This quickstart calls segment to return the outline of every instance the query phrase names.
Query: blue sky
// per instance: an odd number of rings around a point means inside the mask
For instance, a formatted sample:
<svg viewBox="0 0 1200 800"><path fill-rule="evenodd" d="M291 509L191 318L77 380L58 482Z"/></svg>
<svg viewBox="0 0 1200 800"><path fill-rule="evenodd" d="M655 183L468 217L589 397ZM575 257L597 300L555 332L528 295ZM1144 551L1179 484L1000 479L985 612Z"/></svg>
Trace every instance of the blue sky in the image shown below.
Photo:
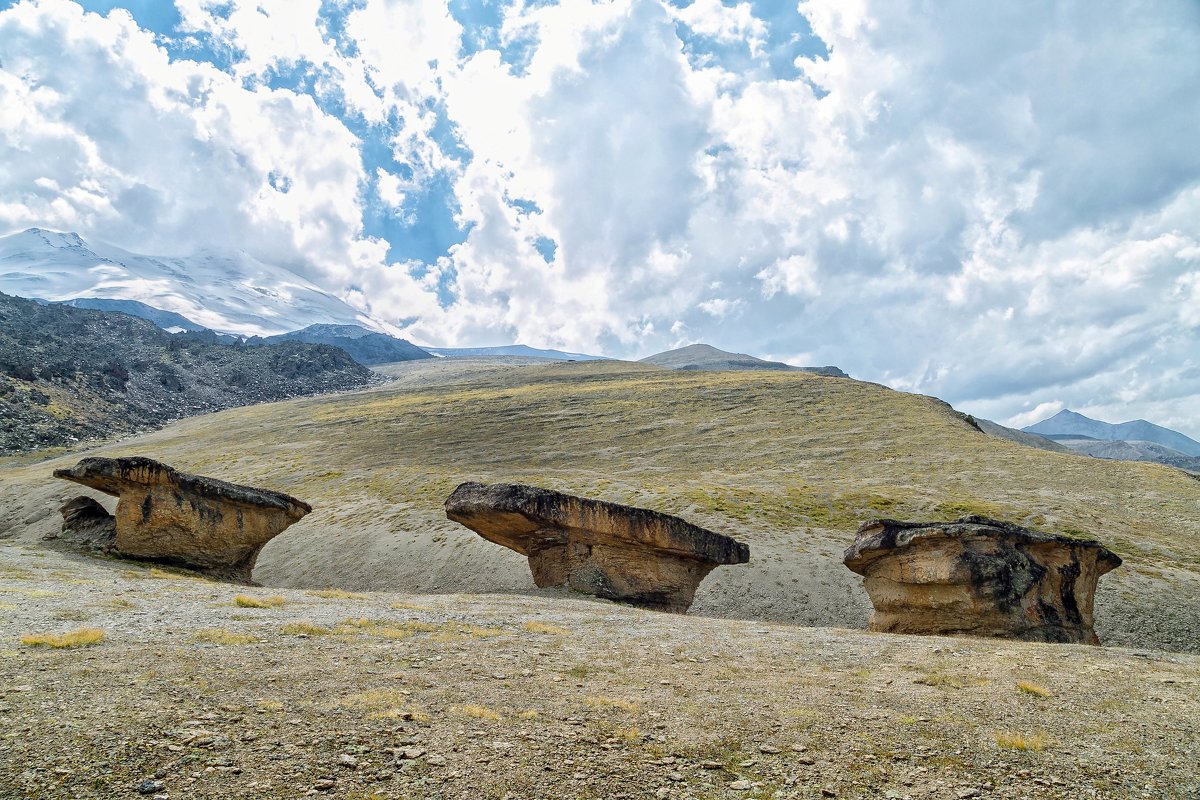
<svg viewBox="0 0 1200 800"><path fill-rule="evenodd" d="M1200 188L1200 7L1190 0L1136 6L1115 2L968 4L746 0L193 0L125 2L0 1L0 151L0 232L34 225L72 231L137 252L180 256L202 249L241 250L294 271L430 345L521 343L633 357L697 341L803 364L835 364L864 379L937 395L973 413L1019 425L1067 406L1111 421L1141 416L1200 435Z"/></svg>

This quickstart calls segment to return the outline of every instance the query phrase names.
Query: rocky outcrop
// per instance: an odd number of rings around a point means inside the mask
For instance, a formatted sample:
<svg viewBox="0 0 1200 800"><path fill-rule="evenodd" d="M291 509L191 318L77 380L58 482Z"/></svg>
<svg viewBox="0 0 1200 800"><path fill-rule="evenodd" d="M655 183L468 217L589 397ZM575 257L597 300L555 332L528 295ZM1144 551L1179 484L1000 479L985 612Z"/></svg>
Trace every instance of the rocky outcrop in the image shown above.
<svg viewBox="0 0 1200 800"><path fill-rule="evenodd" d="M445 502L447 516L471 529L484 538L527 556L536 585L542 588L565 585L577 591L657 610L685 612L691 604L698 584L716 565L748 563L749 547L733 539L693 525L677 517L648 510L579 497L525 485L464 483Z"/></svg>
<svg viewBox="0 0 1200 800"><path fill-rule="evenodd" d="M1047 534L975 515L946 523L919 523L878 520L860 526L854 545L845 552L845 566L864 577L864 586L875 608L869 628L876 632L989 636L1035 641L1100 644L1093 628L1094 594L1098 578L1121 564L1121 559L1097 542Z"/></svg>
<svg viewBox="0 0 1200 800"><path fill-rule="evenodd" d="M312 510L308 504L282 493L249 487L177 471L166 465L144 457L121 458L85 458L72 468L55 470L54 476L88 486L119 498L116 509L114 550L120 555L181 565L222 579L248 583L259 552L267 542ZM64 527L78 525L84 517L94 521L98 516L96 509L80 502L81 498L64 506Z"/></svg>
<svg viewBox="0 0 1200 800"><path fill-rule="evenodd" d="M181 417L310 394L365 388L379 382L379 376L336 347L287 340L258 348L211 332L171 334L144 319L111 311L97 311L56 304L45 305L0 293L0 455L142 432Z"/></svg>
<svg viewBox="0 0 1200 800"><path fill-rule="evenodd" d="M60 509L63 519L61 534L45 537L52 539L60 539L77 547L108 553L114 548L116 533L115 519L96 499L86 496L78 496L64 503Z"/></svg>

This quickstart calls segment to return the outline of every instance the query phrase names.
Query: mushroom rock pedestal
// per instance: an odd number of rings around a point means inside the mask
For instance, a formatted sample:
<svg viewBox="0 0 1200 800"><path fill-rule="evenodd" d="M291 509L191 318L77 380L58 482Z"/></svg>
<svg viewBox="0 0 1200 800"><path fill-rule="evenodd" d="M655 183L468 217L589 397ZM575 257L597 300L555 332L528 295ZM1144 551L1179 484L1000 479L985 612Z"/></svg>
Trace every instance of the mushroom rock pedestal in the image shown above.
<svg viewBox="0 0 1200 800"><path fill-rule="evenodd" d="M864 577L864 586L875 608L869 627L872 631L917 634L986 636L1045 642L1100 644L1093 628L1094 593L1099 577L1122 564L1120 558L1097 542L1047 534L977 516L969 516L950 523L918 523L883 520L870 521L859 527L854 545L845 552L845 565Z"/></svg>
<svg viewBox="0 0 1200 800"><path fill-rule="evenodd" d="M121 458L85 458L72 468L55 470L54 476L90 487L119 498L116 509L114 550L120 555L181 565L224 580L248 583L259 552L267 542L311 511L310 505L283 493L249 487L177 471L166 465L144 457Z"/></svg>
<svg viewBox="0 0 1200 800"><path fill-rule="evenodd" d="M651 609L683 613L690 607L698 584L716 565L748 563L749 546L667 514L559 493L527 485L463 483L450 495L445 504L447 517L470 528L484 538L527 556L535 583L542 588L566 585L574 590Z"/></svg>

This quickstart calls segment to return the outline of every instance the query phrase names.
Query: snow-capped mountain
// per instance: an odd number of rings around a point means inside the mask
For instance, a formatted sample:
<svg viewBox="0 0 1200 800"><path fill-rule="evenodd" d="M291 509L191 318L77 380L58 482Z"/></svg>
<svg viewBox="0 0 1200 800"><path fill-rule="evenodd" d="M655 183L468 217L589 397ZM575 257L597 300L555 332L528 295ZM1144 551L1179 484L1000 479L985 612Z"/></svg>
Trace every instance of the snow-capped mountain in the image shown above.
<svg viewBox="0 0 1200 800"><path fill-rule="evenodd" d="M87 297L135 300L162 310L177 313L200 325L222 333L265 336L297 330L316 323L355 325L396 336L399 329L374 319L284 267L264 263L244 253L230 254L203 253L183 258L149 256L132 253L110 245L86 241L76 234L33 228L0 237L0 293L56 301Z"/></svg>

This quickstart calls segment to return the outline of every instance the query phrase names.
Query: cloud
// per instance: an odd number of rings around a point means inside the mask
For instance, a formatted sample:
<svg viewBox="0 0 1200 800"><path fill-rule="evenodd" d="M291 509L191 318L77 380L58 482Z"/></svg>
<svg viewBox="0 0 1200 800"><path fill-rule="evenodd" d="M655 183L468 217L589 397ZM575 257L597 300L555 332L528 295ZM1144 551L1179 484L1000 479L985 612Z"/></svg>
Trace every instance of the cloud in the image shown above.
<svg viewBox="0 0 1200 800"><path fill-rule="evenodd" d="M868 0L809 0L784 11L751 2L624 0L501 3L486 9L438 1L180 0L182 52L216 52L210 63L175 59L125 14L85 15L65 0L43 0L0 12L0 154L13 173L0 183L0 224L74 228L141 251L230 243L294 268L436 343L523 342L636 357L687 339L752 353L796 353L902 389L937 394L985 417L1009 420L1049 402L1124 419L1141 415L1200 436L1200 413L1185 398L1199 394L1200 152L1189 133L1200 128L1200 10L1187 0L1145 5L1017 2L982 7ZM387 253L421 231L431 201L451 214L460 235L428 259L389 264ZM369 232L363 217L378 208L394 227Z"/></svg>
<svg viewBox="0 0 1200 800"><path fill-rule="evenodd" d="M363 236L360 185L366 177L359 151L361 143L340 120L323 112L310 95L262 86L250 88L210 64L173 59L120 9L105 17L85 13L72 2L21 3L0 16L0 105L17 113L0 116L0 158L10 167L0 189L0 228L12 229L35 225L77 231L134 251L166 255L190 253L205 248L244 250L259 259L283 265L340 293L363 280L363 271L385 270L380 247ZM407 308L435 314L437 301L414 290ZM388 275L413 288L401 269Z"/></svg>
<svg viewBox="0 0 1200 800"><path fill-rule="evenodd" d="M1016 414L1006 420L1004 424L1013 428L1020 429L1034 424L1052 416L1067 406L1061 401L1056 400L1041 403L1031 410Z"/></svg>

